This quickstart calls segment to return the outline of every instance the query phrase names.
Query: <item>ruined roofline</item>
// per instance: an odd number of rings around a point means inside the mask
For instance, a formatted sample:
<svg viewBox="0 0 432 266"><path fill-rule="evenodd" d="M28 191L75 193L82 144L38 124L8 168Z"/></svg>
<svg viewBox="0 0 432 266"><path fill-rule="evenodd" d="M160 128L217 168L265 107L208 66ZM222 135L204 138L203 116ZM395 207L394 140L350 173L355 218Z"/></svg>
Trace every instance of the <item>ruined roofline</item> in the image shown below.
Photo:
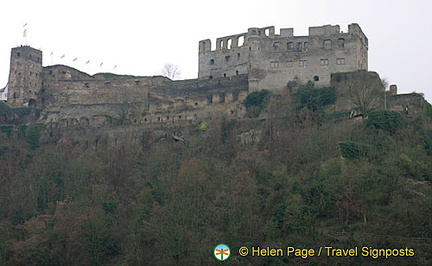
<svg viewBox="0 0 432 266"><path fill-rule="evenodd" d="M367 38L362 31L360 27L357 23L348 24L348 32L341 31L339 25L331 25L315 26L309 27L309 35L304 35L294 36L294 28L281 28L279 34L276 34L274 26L270 26L261 28L249 28L247 32L216 38L216 49L211 50L212 42L210 39L201 40L199 43L199 53L203 53L229 49L234 48L239 48L244 46L248 46L248 38L252 37L273 38L300 38L312 36L325 36L341 34L353 34L364 40L367 47L368 42Z"/></svg>
<svg viewBox="0 0 432 266"><path fill-rule="evenodd" d="M47 76L53 76L50 78L54 78L58 80L65 81L98 81L103 80L107 81L114 80L145 80L159 78L169 80L171 79L159 75L153 76L139 76L122 74L118 74L107 72L102 72L91 75L68 65L58 64L43 67L43 73Z"/></svg>
<svg viewBox="0 0 432 266"><path fill-rule="evenodd" d="M21 50L25 49L26 50L38 52L42 53L42 50L34 48L29 45L18 45L20 46L13 47L12 50L20 49Z"/></svg>
<svg viewBox="0 0 432 266"><path fill-rule="evenodd" d="M80 74L80 75L87 76L90 78L92 78L92 76L87 73L70 66L62 64L54 64L56 65L43 66L43 71L45 72L49 72L51 70L57 70L62 69L74 71Z"/></svg>

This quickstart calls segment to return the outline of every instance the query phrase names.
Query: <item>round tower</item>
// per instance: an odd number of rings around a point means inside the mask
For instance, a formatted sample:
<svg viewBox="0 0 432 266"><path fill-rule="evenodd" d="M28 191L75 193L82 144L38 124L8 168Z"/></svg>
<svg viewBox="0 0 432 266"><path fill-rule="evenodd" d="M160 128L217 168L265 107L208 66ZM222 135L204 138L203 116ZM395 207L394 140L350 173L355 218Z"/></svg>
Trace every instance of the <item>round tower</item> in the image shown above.
<svg viewBox="0 0 432 266"><path fill-rule="evenodd" d="M29 46L19 46L21 47L12 48L11 54L9 79L8 86L8 96L7 103L13 107L35 106L38 101L38 93L42 86L41 74L42 72L42 51L33 48Z"/></svg>

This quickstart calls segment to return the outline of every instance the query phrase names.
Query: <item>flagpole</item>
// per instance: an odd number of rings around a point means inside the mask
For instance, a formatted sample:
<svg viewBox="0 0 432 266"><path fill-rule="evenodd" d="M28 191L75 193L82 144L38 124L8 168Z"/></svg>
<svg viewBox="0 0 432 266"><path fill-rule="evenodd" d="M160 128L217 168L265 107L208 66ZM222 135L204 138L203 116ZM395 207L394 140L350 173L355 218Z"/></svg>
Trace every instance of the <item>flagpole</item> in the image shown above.
<svg viewBox="0 0 432 266"><path fill-rule="evenodd" d="M25 39L25 45L27 46L28 45L27 38L27 24L29 23L25 23L23 26L24 30L23 32L23 36Z"/></svg>
<svg viewBox="0 0 432 266"><path fill-rule="evenodd" d="M88 72L90 76L91 74L91 68L90 59L85 63L89 65L89 71Z"/></svg>

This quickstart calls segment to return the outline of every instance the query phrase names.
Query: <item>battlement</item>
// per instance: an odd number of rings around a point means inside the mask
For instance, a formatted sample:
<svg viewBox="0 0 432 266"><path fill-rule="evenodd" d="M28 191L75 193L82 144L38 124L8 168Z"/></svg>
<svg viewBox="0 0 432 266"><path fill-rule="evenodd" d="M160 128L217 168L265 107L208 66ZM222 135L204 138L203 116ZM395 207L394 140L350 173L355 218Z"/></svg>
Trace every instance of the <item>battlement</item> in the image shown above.
<svg viewBox="0 0 432 266"><path fill-rule="evenodd" d="M348 26L349 28L347 33L342 32L339 25L329 25L309 27L309 36L295 36L293 28L280 28L280 34L276 34L275 27L271 26L260 28L249 28L247 32L216 38L216 46L215 50L211 50L212 42L210 39L206 39L199 42L199 53L207 53L209 52L233 49L249 45L248 44L248 38L294 38L298 37L302 38L311 36L312 37L349 34L356 35L363 39L367 46L367 39L358 24L354 23Z"/></svg>
<svg viewBox="0 0 432 266"><path fill-rule="evenodd" d="M26 45L27 46L22 46L14 48L12 48L11 57L11 58L18 59L30 60L34 62L42 64L42 51L39 50Z"/></svg>

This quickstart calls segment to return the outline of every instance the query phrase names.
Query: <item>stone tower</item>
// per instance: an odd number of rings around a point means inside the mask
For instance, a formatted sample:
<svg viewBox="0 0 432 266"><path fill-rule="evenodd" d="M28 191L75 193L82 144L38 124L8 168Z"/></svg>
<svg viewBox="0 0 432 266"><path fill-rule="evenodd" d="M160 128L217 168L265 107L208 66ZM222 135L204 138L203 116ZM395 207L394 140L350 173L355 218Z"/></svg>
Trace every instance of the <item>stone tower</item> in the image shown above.
<svg viewBox="0 0 432 266"><path fill-rule="evenodd" d="M29 46L21 46L12 49L11 54L9 79L8 84L8 104L13 107L32 106L36 106L38 99L38 93L42 86L42 81L41 77L42 69L42 51L32 48Z"/></svg>

